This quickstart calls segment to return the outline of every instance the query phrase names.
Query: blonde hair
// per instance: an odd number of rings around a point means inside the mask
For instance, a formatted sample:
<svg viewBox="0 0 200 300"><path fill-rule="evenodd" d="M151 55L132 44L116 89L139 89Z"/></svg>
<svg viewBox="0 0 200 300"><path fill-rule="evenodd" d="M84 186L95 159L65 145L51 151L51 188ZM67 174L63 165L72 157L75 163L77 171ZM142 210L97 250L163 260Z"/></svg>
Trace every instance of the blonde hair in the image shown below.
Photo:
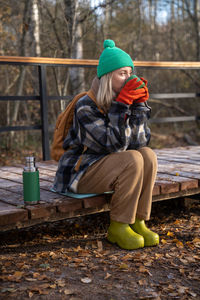
<svg viewBox="0 0 200 300"><path fill-rule="evenodd" d="M112 78L113 72L110 72L101 77L99 81L99 87L96 98L98 106L105 112L107 112L110 107L112 100L116 97L116 93L113 91L112 86Z"/></svg>

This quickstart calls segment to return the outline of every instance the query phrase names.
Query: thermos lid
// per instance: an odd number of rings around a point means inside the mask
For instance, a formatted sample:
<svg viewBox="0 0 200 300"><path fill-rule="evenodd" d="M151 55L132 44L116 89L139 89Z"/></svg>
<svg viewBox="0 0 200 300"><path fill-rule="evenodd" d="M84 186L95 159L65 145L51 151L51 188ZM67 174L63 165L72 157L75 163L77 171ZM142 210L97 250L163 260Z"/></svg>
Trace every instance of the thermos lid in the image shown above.
<svg viewBox="0 0 200 300"><path fill-rule="evenodd" d="M26 161L26 165L24 169L24 171L29 172L33 172L37 170L37 168L35 166L35 157L31 156L29 157L25 157Z"/></svg>
<svg viewBox="0 0 200 300"><path fill-rule="evenodd" d="M26 161L32 163L30 162L35 162L35 157L31 156L27 157L25 157Z"/></svg>

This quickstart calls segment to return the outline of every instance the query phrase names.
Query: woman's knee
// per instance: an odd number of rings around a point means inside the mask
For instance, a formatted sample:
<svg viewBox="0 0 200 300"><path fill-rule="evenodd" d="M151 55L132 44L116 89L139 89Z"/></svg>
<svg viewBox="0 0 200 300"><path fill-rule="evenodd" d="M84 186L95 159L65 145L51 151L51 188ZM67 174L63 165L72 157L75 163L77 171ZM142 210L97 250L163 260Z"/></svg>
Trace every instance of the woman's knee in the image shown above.
<svg viewBox="0 0 200 300"><path fill-rule="evenodd" d="M133 167L139 169L143 169L144 164L144 160L142 154L136 150L128 150L124 152L121 152L125 154L123 156L124 164L128 167Z"/></svg>
<svg viewBox="0 0 200 300"><path fill-rule="evenodd" d="M157 167L157 157L156 153L150 148L148 147L144 147L138 150L141 154L143 158L145 166L146 165L148 165L146 164L153 166L153 167Z"/></svg>

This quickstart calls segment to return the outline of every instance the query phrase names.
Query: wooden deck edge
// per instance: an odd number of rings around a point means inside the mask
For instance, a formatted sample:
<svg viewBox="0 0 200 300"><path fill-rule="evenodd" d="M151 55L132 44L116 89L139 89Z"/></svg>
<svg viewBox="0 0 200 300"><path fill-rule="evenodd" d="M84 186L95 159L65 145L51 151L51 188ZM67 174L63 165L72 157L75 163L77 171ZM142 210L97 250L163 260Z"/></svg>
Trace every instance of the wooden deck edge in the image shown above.
<svg viewBox="0 0 200 300"><path fill-rule="evenodd" d="M109 211L110 210L110 206L109 202L105 203L105 197L103 198L102 196L102 202L100 201L100 197L98 197L98 200L94 206L95 207L86 207L72 211L58 211L57 213L49 214L40 218L25 220L27 221L20 221L15 224L9 224L2 226L0 226L0 231L6 231L26 228L46 223L51 223L64 220L78 217L83 216ZM167 200L175 198L179 198L187 196L195 195L196 194L200 194L200 188L196 189L187 190L179 192L162 195L157 195L153 196L153 203L158 201ZM92 204L91 200L90 202L90 206Z"/></svg>
<svg viewBox="0 0 200 300"><path fill-rule="evenodd" d="M9 224L2 226L0 226L0 232L12 230L22 229L30 227L37 225L40 225L46 223L51 223L68 219L77 218L77 217L89 215L108 211L110 210L109 203L107 203L102 206L103 207L85 208L80 210L72 211L65 213L59 213L52 215L47 216L49 217L44 217L37 219L30 219L27 221L23 222L19 222L15 224Z"/></svg>
<svg viewBox="0 0 200 300"><path fill-rule="evenodd" d="M186 196L194 195L196 194L200 194L200 187L197 188L188 190L185 190L173 193L168 194L156 195L158 196L153 196L153 200L151 201L155 202L159 201L172 199L175 198L180 198Z"/></svg>

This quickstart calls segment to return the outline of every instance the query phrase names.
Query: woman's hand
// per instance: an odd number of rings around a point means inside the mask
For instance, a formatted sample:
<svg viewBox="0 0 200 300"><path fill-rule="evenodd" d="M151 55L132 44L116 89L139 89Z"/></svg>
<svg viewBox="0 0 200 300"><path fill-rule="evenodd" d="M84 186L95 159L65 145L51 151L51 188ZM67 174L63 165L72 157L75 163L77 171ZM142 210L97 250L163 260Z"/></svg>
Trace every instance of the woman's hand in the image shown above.
<svg viewBox="0 0 200 300"><path fill-rule="evenodd" d="M149 97L149 94L147 86L147 80L145 80L142 76L140 80L137 76L131 76L126 82L126 83L120 92L116 99L117 102L119 102L130 105L134 103L132 102L138 103L147 101Z"/></svg>

